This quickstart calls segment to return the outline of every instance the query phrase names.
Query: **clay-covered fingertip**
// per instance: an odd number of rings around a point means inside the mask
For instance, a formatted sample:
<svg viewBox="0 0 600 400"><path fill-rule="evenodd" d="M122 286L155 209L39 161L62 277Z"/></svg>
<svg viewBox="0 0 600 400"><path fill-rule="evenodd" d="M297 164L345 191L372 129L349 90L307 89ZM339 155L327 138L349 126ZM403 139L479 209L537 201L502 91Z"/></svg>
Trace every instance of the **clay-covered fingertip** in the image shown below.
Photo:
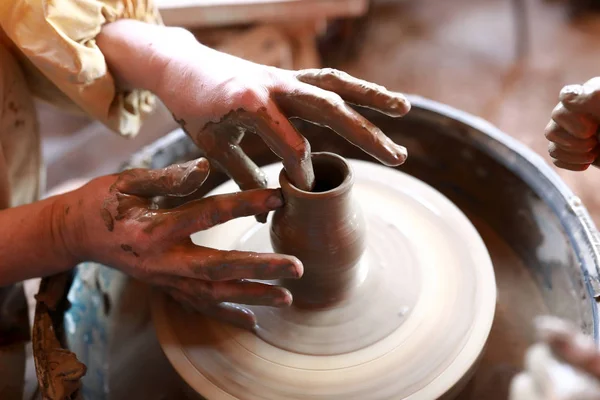
<svg viewBox="0 0 600 400"><path fill-rule="evenodd" d="M282 293L280 299L279 297L276 306L279 307L290 307L293 302L293 297L290 291L286 289L282 289Z"/></svg>
<svg viewBox="0 0 600 400"><path fill-rule="evenodd" d="M291 256L289 256L290 265L289 265L287 270L289 279L290 278L295 279L301 278L303 276L304 270L303 265L301 261L295 257Z"/></svg>
<svg viewBox="0 0 600 400"><path fill-rule="evenodd" d="M244 307L235 306L241 312L236 324L243 329L252 331L256 328L258 323L255 314L250 310Z"/></svg>
<svg viewBox="0 0 600 400"><path fill-rule="evenodd" d="M411 105L408 99L401 94L395 93L393 97L387 101L385 106L379 110L390 117L397 118L405 116L411 109Z"/></svg>
<svg viewBox="0 0 600 400"><path fill-rule="evenodd" d="M564 87L560 91L559 95L559 99L561 102L565 102L567 103L573 101L579 96L583 93L583 89L581 85L568 85Z"/></svg>
<svg viewBox="0 0 600 400"><path fill-rule="evenodd" d="M197 169L205 172L208 174L210 170L210 164L209 160L203 157L197 159L195 165Z"/></svg>
<svg viewBox="0 0 600 400"><path fill-rule="evenodd" d="M394 144L390 152L390 156L386 160L382 160L385 165L394 167L404 164L408 157L408 153L406 148L402 146L396 145Z"/></svg>
<svg viewBox="0 0 600 400"><path fill-rule="evenodd" d="M268 218L268 213L264 213L255 216L256 221L262 224L266 223Z"/></svg>
<svg viewBox="0 0 600 400"><path fill-rule="evenodd" d="M208 160L204 158L199 158L194 164L194 166L191 172L186 179L188 180L192 180L195 184L199 186L203 184L209 175L210 171L210 164Z"/></svg>
<svg viewBox="0 0 600 400"><path fill-rule="evenodd" d="M400 165L404 164L408 157L408 152L406 148L404 147L400 147L397 152L397 157L399 164Z"/></svg>
<svg viewBox="0 0 600 400"><path fill-rule="evenodd" d="M404 116L411 110L412 106L410 102L406 97L403 96L398 99L398 117L402 117Z"/></svg>
<svg viewBox="0 0 600 400"><path fill-rule="evenodd" d="M552 157L552 161L554 165L558 168L569 171L576 172L581 172L585 171L589 168L590 164L574 164L566 163L560 160L556 159Z"/></svg>
<svg viewBox="0 0 600 400"><path fill-rule="evenodd" d="M269 209L274 210L283 206L284 202L283 196L281 190L277 189L273 189L270 195L267 199L265 203L265 204Z"/></svg>

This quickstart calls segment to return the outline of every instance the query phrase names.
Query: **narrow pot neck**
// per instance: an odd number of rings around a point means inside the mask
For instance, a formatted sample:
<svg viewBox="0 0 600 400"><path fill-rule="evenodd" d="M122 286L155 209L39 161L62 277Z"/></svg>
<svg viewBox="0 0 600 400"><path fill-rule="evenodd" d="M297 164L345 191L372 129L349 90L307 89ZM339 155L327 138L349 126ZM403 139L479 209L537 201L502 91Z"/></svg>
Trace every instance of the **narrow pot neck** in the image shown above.
<svg viewBox="0 0 600 400"><path fill-rule="evenodd" d="M299 189L290 182L284 170L280 173L279 180L283 196L285 200L287 209L296 209L296 208L316 214L335 211L345 207L350 202L350 196L354 181L352 170L344 158L332 153L323 152L312 154L312 160L315 177L315 183L313 191L306 191Z"/></svg>

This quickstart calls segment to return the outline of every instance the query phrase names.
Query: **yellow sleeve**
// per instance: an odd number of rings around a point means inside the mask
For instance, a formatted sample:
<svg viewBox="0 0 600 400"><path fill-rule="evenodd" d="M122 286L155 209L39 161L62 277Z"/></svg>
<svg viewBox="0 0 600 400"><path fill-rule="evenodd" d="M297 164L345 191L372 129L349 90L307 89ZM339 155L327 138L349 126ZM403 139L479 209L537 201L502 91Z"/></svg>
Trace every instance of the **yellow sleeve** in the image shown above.
<svg viewBox="0 0 600 400"><path fill-rule="evenodd" d="M5 33L27 60L72 101L84 111L118 133L127 136L136 135L141 125L144 115L152 111L155 98L149 91L139 90L126 92L118 90L108 69L103 55L95 41L103 25L119 19L135 19L154 24L163 24L153 0L0 0L0 25Z"/></svg>

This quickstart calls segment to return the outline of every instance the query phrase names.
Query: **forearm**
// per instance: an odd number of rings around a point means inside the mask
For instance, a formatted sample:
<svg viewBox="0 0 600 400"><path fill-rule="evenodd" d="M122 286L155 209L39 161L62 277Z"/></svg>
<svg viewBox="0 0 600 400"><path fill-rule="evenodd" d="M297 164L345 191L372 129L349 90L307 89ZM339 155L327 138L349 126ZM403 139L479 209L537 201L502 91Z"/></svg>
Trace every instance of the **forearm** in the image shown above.
<svg viewBox="0 0 600 400"><path fill-rule="evenodd" d="M106 60L107 64L119 87L123 89L146 89L156 93L164 70L170 61L186 53L185 48L197 43L191 33L181 28L169 27L150 24L134 20L120 20L106 25L105 24L96 40Z"/></svg>
<svg viewBox="0 0 600 400"><path fill-rule="evenodd" d="M67 194L46 199L29 205L6 209L0 212L0 265L0 287L35 277L46 276L68 270L77 264L75 257L68 251L64 241L65 227L65 217L69 211L66 205L66 199L70 195Z"/></svg>

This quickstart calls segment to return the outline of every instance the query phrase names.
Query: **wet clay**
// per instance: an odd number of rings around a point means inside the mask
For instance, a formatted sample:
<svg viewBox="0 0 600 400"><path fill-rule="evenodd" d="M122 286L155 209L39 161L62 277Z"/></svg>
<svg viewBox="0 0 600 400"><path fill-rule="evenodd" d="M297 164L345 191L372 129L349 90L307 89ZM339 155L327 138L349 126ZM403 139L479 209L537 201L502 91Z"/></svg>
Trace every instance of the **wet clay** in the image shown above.
<svg viewBox="0 0 600 400"><path fill-rule="evenodd" d="M323 69L309 69L296 72L296 78L303 82L338 94L347 102L358 105L363 105L393 117L400 117L406 115L410 110L410 104L406 98L390 91L380 85L355 78L345 72L329 68Z"/></svg>
<svg viewBox="0 0 600 400"><path fill-rule="evenodd" d="M275 309L271 307L250 307L259 321L256 335L200 316L192 316L167 299L156 296L153 312L158 335L167 356L188 384L206 399L330 399L334 400L375 399L433 399L462 384L480 356L491 328L495 305L495 283L492 265L482 240L465 216L449 201L438 192L408 175L376 164L351 160L355 179L354 196L363 211L367 235L364 251L359 261L357 284L343 296L326 307L313 308L293 307ZM211 229L210 234L200 233L191 238L196 243L228 250L265 252L271 250L269 227L243 217ZM263 167L271 185L276 186L280 165ZM213 194L226 193L235 187L229 182L216 189Z"/></svg>
<svg viewBox="0 0 600 400"><path fill-rule="evenodd" d="M304 273L301 279L283 281L283 285L289 289L293 296L295 307L324 307L331 306L350 295L352 290L360 284L359 263L366 245L366 228L362 211L351 195L354 183L351 169L341 157L331 153L312 153L312 160L316 178L313 190L309 192L298 189L289 180L285 171L281 171L279 179L285 204L282 208L275 211L271 224L270 238L273 249L276 253L292 255L298 258L304 266Z"/></svg>
<svg viewBox="0 0 600 400"><path fill-rule="evenodd" d="M151 230L164 219L151 210L156 208L153 201L158 196L181 197L189 196L199 189L207 177L210 171L210 166L207 160L203 158L180 164L175 164L162 169L153 170L140 168L128 170L115 175L115 183L109 188L109 194L100 211L100 215L106 227L111 233L114 229L115 221L121 220L127 216L132 214L132 210L140 210L136 214L136 218L143 220L150 220L154 216L155 222L147 229ZM116 207L116 212L111 209Z"/></svg>
<svg viewBox="0 0 600 400"><path fill-rule="evenodd" d="M281 207L284 203L279 189L257 189L190 200L174 208L161 208L156 199L162 197L186 197L198 190L207 177L209 171L208 160L201 158L184 164L177 164L161 169L131 169L116 175L102 178L107 182L101 188L109 187L105 198L98 200L102 221L97 221L98 229L103 230L102 223L110 233L103 232L102 243L89 250L91 259L99 260L163 290L188 308L248 330L254 330L257 324L254 314L238 304L264 305L274 307L290 306L292 295L283 287L248 281L254 279L268 280L282 278L294 279L302 275L302 264L294 257L270 253L264 254L236 251L229 252L211 248L194 246L189 236L235 218L258 215Z"/></svg>
<svg viewBox="0 0 600 400"><path fill-rule="evenodd" d="M405 115L410 109L410 104L405 96L388 90L381 86L355 78L343 72L331 69L312 69L292 72L272 68L267 74L257 73L258 78L266 76L267 82L255 82L256 86L244 87L244 80L238 76L236 82L239 86L226 97L224 104L229 104L226 109L218 109L222 114L197 117L201 112L188 110L191 106L187 104L183 111L173 113L173 117L204 153L209 160L237 183L242 190L265 187L266 181L260 169L242 150L240 143L245 133L249 132L259 135L268 147L282 160L290 182L300 189L306 191L312 190L315 178L310 157L311 151L309 142L295 128L289 121L290 118L299 118L331 129L386 165L399 166L406 160L407 152L405 148L396 144L377 127L350 107L351 103L376 110L390 116L399 117ZM261 215L259 221L264 222L267 215ZM278 77L273 82L269 81L272 76ZM263 88L269 88L266 97Z"/></svg>

